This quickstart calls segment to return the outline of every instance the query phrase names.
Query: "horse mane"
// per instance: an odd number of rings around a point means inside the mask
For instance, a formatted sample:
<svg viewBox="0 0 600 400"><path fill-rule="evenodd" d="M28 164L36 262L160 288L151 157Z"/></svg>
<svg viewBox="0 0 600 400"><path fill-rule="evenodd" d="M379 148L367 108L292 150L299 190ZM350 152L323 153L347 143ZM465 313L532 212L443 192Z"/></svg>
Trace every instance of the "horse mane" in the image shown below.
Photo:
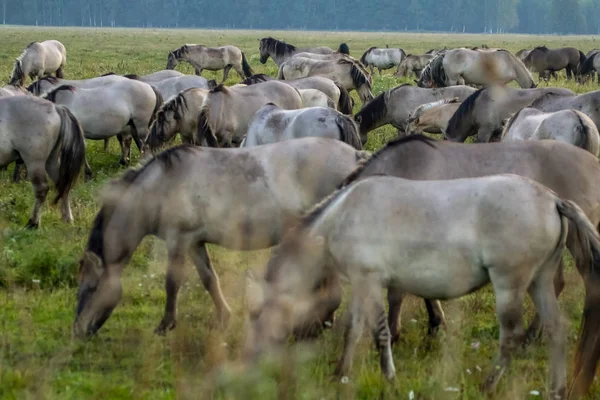
<svg viewBox="0 0 600 400"><path fill-rule="evenodd" d="M358 89L361 85L366 84L370 90L371 88L371 82L367 74L359 67L358 67L356 63L348 59L340 59L337 63L341 65L346 64L351 64L351 69L350 73L354 84Z"/></svg>
<svg viewBox="0 0 600 400"><path fill-rule="evenodd" d="M296 51L297 47L280 40L270 37L261 39L267 47L267 49L275 53L276 56L286 56L290 54L295 51Z"/></svg>
<svg viewBox="0 0 600 400"><path fill-rule="evenodd" d="M350 54L349 47L346 43L341 43L338 48L337 52L343 54L348 55Z"/></svg>
<svg viewBox="0 0 600 400"><path fill-rule="evenodd" d="M76 87L69 85L62 85L57 88L44 95L43 98L52 102L55 102L57 93L61 91L69 91L74 92L76 89Z"/></svg>
<svg viewBox="0 0 600 400"><path fill-rule="evenodd" d="M40 84L42 81L46 81L53 85L59 83L59 79L55 77L51 76L47 76L37 80L28 86L27 89L28 91L33 93L34 88L38 88L39 89Z"/></svg>
<svg viewBox="0 0 600 400"><path fill-rule="evenodd" d="M122 75L126 78L133 80L140 80L140 76L139 76L136 74L125 74L127 75Z"/></svg>
<svg viewBox="0 0 600 400"><path fill-rule="evenodd" d="M366 104L355 116L355 121L359 116L361 120L359 124L361 128L364 126L369 130L387 113L387 100L391 94L393 92L405 86L412 86L409 84L404 84L388 90L375 97L372 101Z"/></svg>
<svg viewBox="0 0 600 400"><path fill-rule="evenodd" d="M428 65L430 73L431 73L431 77L435 83L439 87L443 87L447 86L447 77L443 65L443 61L445 57L445 52L443 52L438 54L435 58L434 57Z"/></svg>
<svg viewBox="0 0 600 400"><path fill-rule="evenodd" d="M380 157L382 153L389 151L408 143L418 142L426 144L433 148L437 148L436 140L433 139L421 134L414 134L402 138L398 138L388 142L387 144L376 152L358 162L355 168L342 182L338 187L338 189L342 189L357 180L357 179L366 168Z"/></svg>
<svg viewBox="0 0 600 400"><path fill-rule="evenodd" d="M373 49L377 49L376 48L374 45L373 47L371 47L367 50L366 50L362 56L361 55L360 62L364 65L365 65L367 53L368 55Z"/></svg>
<svg viewBox="0 0 600 400"><path fill-rule="evenodd" d="M543 45L541 46L535 47L532 51L532 52L536 50L539 50L545 53L546 53L550 50L545 46L547 45Z"/></svg>
<svg viewBox="0 0 600 400"><path fill-rule="evenodd" d="M229 90L223 83L218 85L209 91L209 93L219 93L217 92L228 93L229 91Z"/></svg>
<svg viewBox="0 0 600 400"><path fill-rule="evenodd" d="M271 77L265 74L260 73L262 74L255 74L249 77L248 77L241 82L243 84L250 85L268 81Z"/></svg>
<svg viewBox="0 0 600 400"><path fill-rule="evenodd" d="M449 122L446 130L446 134L453 135L449 132L453 132L459 129L460 124L464 122L468 117L470 121L470 118L478 98L485 89L483 88L478 90L465 99L461 104L452 117Z"/></svg>
<svg viewBox="0 0 600 400"><path fill-rule="evenodd" d="M168 101L162 104L162 105L158 111L159 114L169 111L173 111L175 113L175 117L178 118L179 116L179 110L180 106L184 111L188 109L187 101L184 96L184 94L195 88L189 88L182 91L176 95Z"/></svg>
<svg viewBox="0 0 600 400"><path fill-rule="evenodd" d="M111 71L109 72L108 72L104 74L100 75L100 77L115 75L116 75L116 73Z"/></svg>
<svg viewBox="0 0 600 400"><path fill-rule="evenodd" d="M514 123L514 122L518 117L523 110L528 107L525 107L515 113L505 122L504 127L500 135L500 142L504 137L505 135L510 129ZM493 135L491 139L495 138L494 137Z"/></svg>

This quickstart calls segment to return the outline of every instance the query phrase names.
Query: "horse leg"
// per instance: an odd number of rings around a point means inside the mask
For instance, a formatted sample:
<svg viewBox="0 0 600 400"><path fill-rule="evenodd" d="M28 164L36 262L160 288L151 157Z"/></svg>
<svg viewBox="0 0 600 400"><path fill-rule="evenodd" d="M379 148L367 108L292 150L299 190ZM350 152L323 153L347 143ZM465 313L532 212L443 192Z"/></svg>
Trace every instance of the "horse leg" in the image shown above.
<svg viewBox="0 0 600 400"><path fill-rule="evenodd" d="M400 335L400 329L401 323L400 319L402 307L403 302L406 296L406 293L396 287L390 286L387 292L387 298L389 307L388 318L388 325L391 332L391 343L394 344L398 342Z"/></svg>
<svg viewBox="0 0 600 400"><path fill-rule="evenodd" d="M180 243L173 243L168 250L168 261L165 285L166 295L166 302L164 314L160 323L154 332L159 335L165 335L167 331L174 329L176 325L176 305L178 292L185 277L184 269L185 265L185 246Z"/></svg>
<svg viewBox="0 0 600 400"><path fill-rule="evenodd" d="M55 73L56 77L60 79L64 78L63 69L62 71L63 65L61 65L56 71Z"/></svg>
<svg viewBox="0 0 600 400"><path fill-rule="evenodd" d="M527 330L526 337L526 344L539 341L543 333L539 312L536 312L532 321L529 326ZM556 298L558 298L565 286L564 271L564 264L561 258L554 279L554 286Z"/></svg>
<svg viewBox="0 0 600 400"><path fill-rule="evenodd" d="M428 335L433 336L438 333L440 325L445 325L445 316L439 300L432 300L424 299L429 318L428 327Z"/></svg>
<svg viewBox="0 0 600 400"><path fill-rule="evenodd" d="M375 284L369 298L373 300L372 309L367 312L367 318L373 337L377 349L380 357L380 367L385 377L389 380L395 379L395 369L392 355L390 330L387 321L381 291Z"/></svg>
<svg viewBox="0 0 600 400"><path fill-rule="evenodd" d="M225 66L223 70L223 78L222 83L224 84L228 77L230 71L232 67L232 65L230 64L226 66ZM243 75L239 75L242 77L243 77Z"/></svg>
<svg viewBox="0 0 600 400"><path fill-rule="evenodd" d="M105 138L104 141L104 148L103 148L106 153L108 151L110 138Z"/></svg>
<svg viewBox="0 0 600 400"><path fill-rule="evenodd" d="M13 182L16 183L20 182L21 180L21 169L24 164L24 163L21 157L19 157L15 162L15 167L13 175Z"/></svg>
<svg viewBox="0 0 600 400"><path fill-rule="evenodd" d="M41 207L45 201L49 188L47 181L45 167L42 162L37 162L33 163L29 163L28 167L29 177L32 183L35 195L34 207L26 228L31 229L38 229L40 222L40 211Z"/></svg>
<svg viewBox="0 0 600 400"><path fill-rule="evenodd" d="M522 317L522 310L524 297L526 290L521 284L513 279L497 275L492 268L489 272L496 298L496 307L500 328L500 349L499 354L491 371L482 385L481 390L490 394L494 391L499 380L509 366L513 355L524 336L524 331Z"/></svg>
<svg viewBox="0 0 600 400"><path fill-rule="evenodd" d="M488 128L489 127L480 127L477 133L477 137L476 142L481 143L488 143L492 137L493 133L493 130Z"/></svg>
<svg viewBox="0 0 600 400"><path fill-rule="evenodd" d="M117 137L121 147L122 155L120 162L121 165L128 165L130 161L131 151L131 146L132 138L130 134L124 134L126 135L118 134Z"/></svg>
<svg viewBox="0 0 600 400"><path fill-rule="evenodd" d="M362 308L362 303L363 299L355 293L352 296L351 302L348 309L348 313L344 335L344 347L342 356L336 368L335 375L340 377L345 376L348 374L352 366L355 348L361 336L364 323Z"/></svg>
<svg viewBox="0 0 600 400"><path fill-rule="evenodd" d="M572 79L572 70L570 66L568 66L565 68L566 70L567 79L570 80Z"/></svg>
<svg viewBox="0 0 600 400"><path fill-rule="evenodd" d="M382 72L381 68L378 68L379 75L381 76Z"/></svg>
<svg viewBox="0 0 600 400"><path fill-rule="evenodd" d="M195 66L194 65L195 73L196 75L201 76L202 72L202 68Z"/></svg>
<svg viewBox="0 0 600 400"><path fill-rule="evenodd" d="M566 399L566 344L565 329L561 320L561 315L556 295L551 290L552 285L556 283L554 268L545 268L531 285L529 289L529 293L540 316L549 339L551 358L550 376L551 386L550 394L549 398L558 399ZM562 267L562 256L560 263Z"/></svg>
<svg viewBox="0 0 600 400"><path fill-rule="evenodd" d="M200 242L193 245L190 249L190 255L202 282L205 288L211 296L216 308L217 318L222 328L226 327L231 313L230 308L224 298L220 285L219 279L212 266L206 247L205 243Z"/></svg>
<svg viewBox="0 0 600 400"><path fill-rule="evenodd" d="M234 68L236 72L240 77L242 80L245 79L245 75L243 71L243 70L239 64L238 64L234 66Z"/></svg>

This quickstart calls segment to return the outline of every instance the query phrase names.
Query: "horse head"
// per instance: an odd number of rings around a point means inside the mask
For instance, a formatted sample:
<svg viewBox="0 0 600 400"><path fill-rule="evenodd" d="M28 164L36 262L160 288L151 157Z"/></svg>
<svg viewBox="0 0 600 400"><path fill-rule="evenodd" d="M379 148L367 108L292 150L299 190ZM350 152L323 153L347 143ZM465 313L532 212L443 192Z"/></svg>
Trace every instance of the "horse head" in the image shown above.
<svg viewBox="0 0 600 400"><path fill-rule="evenodd" d="M270 38L261 38L259 44L260 62L265 65L270 55L269 50L269 41L274 39Z"/></svg>

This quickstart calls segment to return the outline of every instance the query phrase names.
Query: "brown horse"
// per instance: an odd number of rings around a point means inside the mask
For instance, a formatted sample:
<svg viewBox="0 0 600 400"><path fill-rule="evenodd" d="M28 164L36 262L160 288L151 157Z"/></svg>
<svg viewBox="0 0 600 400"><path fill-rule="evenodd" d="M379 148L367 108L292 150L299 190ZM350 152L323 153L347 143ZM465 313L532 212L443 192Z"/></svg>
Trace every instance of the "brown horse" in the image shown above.
<svg viewBox="0 0 600 400"><path fill-rule="evenodd" d="M567 79L572 79L573 74L576 74L578 66L585 61L585 54L573 47L568 47L556 49L549 49L545 46L541 46L533 49L525 58L523 62L533 72L538 72L540 80L547 76L545 71L554 72L566 69Z"/></svg>

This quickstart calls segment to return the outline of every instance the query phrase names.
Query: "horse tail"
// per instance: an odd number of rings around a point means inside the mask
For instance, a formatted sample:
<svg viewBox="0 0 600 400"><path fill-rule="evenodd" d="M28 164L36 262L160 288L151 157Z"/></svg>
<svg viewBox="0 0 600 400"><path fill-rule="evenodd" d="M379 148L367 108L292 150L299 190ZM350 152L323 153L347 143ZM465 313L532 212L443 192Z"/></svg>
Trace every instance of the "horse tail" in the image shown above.
<svg viewBox="0 0 600 400"><path fill-rule="evenodd" d="M353 114L353 110L349 92L344 88L337 84L336 85L340 91L340 95L338 105L338 111L339 111L344 114L348 115L352 115Z"/></svg>
<svg viewBox="0 0 600 400"><path fill-rule="evenodd" d="M350 54L349 47L346 43L342 43L339 45L338 52L340 53L348 55Z"/></svg>
<svg viewBox="0 0 600 400"><path fill-rule="evenodd" d="M20 59L16 59L11 78L9 84L22 86L25 82L25 75L23 71L22 65L22 61Z"/></svg>
<svg viewBox="0 0 600 400"><path fill-rule="evenodd" d="M158 112L164 101L162 96L158 89L151 85L150 85L155 95L155 105L151 118L150 118L148 127L150 127L152 123L155 120L157 112Z"/></svg>
<svg viewBox="0 0 600 400"><path fill-rule="evenodd" d="M57 145L60 146L60 154L59 177L56 186L58 193L52 204L56 204L62 197L67 195L76 181L78 177L85 160L85 144L83 130L79 122L66 106L59 105L55 105L56 112L59 114L61 120L58 141Z"/></svg>
<svg viewBox="0 0 600 400"><path fill-rule="evenodd" d="M285 65L283 62L279 68L277 78L279 80L285 80L285 78L284 74L283 69Z"/></svg>
<svg viewBox="0 0 600 400"><path fill-rule="evenodd" d="M600 334L600 238L596 229L583 212L574 202L557 199L557 209L560 215L569 219L571 228L579 239L580 249L585 268L579 271L583 278L586 290L583 314L579 337L574 362L574 378L568 398L576 398L586 394L594 379L597 362L600 357L600 342L598 338Z"/></svg>
<svg viewBox="0 0 600 400"><path fill-rule="evenodd" d="M576 129L577 135L576 141L574 145L582 148L597 156L598 155L599 145L598 135L596 125L586 115L576 110L569 110L577 117L579 124Z"/></svg>
<svg viewBox="0 0 600 400"><path fill-rule="evenodd" d="M196 142L197 145L201 145L203 140L205 140L208 146L218 148L219 146L217 139L211 129L208 122L209 117L207 108L203 107L200 113L198 118L198 122Z"/></svg>
<svg viewBox="0 0 600 400"><path fill-rule="evenodd" d="M241 52L242 58L242 68L245 75L245 78L247 78L253 75L253 71L249 64L247 60L247 58L244 52Z"/></svg>
<svg viewBox="0 0 600 400"><path fill-rule="evenodd" d="M336 106L332 99L328 96L327 97L327 107L330 108L334 109L335 111L336 107Z"/></svg>
<svg viewBox="0 0 600 400"><path fill-rule="evenodd" d="M339 130L340 134L340 140L352 146L357 150L363 150L363 145L359 134L359 130L357 125L352 118L345 115L338 115L335 120Z"/></svg>

